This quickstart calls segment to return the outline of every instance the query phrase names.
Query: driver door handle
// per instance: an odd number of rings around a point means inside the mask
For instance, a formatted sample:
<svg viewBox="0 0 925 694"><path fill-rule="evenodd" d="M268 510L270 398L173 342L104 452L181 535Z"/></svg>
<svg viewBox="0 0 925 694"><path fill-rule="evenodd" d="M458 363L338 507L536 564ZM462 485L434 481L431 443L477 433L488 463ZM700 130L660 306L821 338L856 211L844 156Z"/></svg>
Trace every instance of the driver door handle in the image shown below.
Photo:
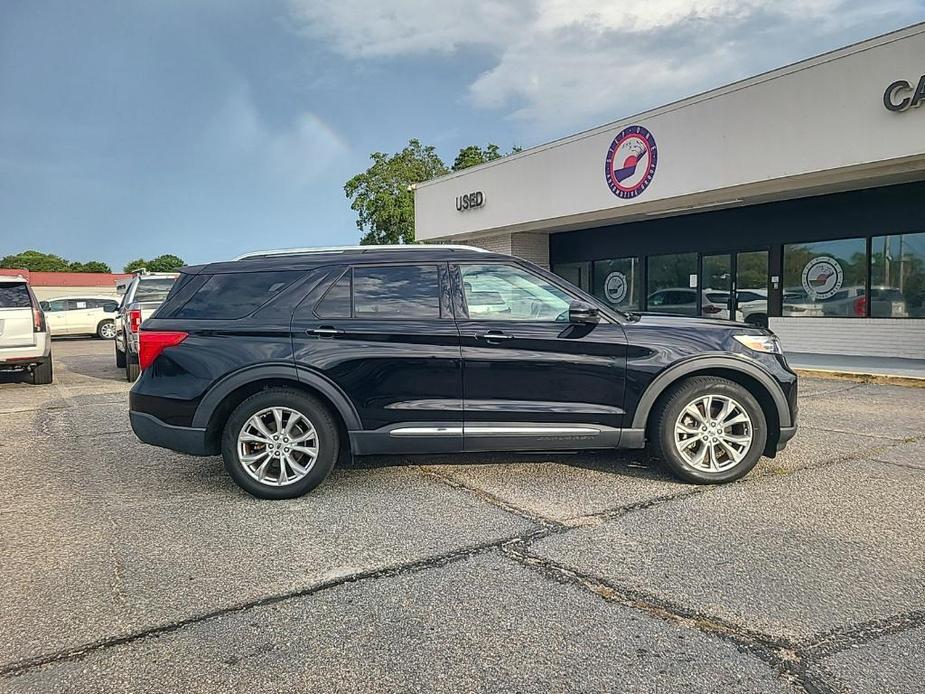
<svg viewBox="0 0 925 694"><path fill-rule="evenodd" d="M488 342L508 340L513 339L514 335L509 335L499 331L490 331L474 335L476 339L484 340Z"/></svg>
<svg viewBox="0 0 925 694"><path fill-rule="evenodd" d="M323 326L318 328L308 329L305 331L307 334L320 336L323 337L328 337L344 333L344 330L335 328L328 326Z"/></svg>

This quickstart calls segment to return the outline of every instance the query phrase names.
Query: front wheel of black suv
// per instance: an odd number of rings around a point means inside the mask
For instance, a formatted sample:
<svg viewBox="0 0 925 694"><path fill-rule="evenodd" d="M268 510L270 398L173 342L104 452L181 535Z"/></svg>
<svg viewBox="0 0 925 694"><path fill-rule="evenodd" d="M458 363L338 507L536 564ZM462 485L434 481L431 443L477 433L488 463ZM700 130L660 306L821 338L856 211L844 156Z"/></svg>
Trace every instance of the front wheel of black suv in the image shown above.
<svg viewBox="0 0 925 694"><path fill-rule="evenodd" d="M338 429L328 409L317 398L298 390L287 388L274 388L262 391L244 400L232 413L225 425L222 438L222 454L226 470L237 485L254 496L265 499L286 499L302 496L316 487L326 478L338 457L340 446Z"/></svg>
<svg viewBox="0 0 925 694"><path fill-rule="evenodd" d="M754 396L740 384L715 376L697 376L685 380L670 389L657 405L651 421L650 436L653 453L677 476L686 481L701 484L714 484L732 481L743 477L754 467L764 451L768 433L764 413Z"/></svg>

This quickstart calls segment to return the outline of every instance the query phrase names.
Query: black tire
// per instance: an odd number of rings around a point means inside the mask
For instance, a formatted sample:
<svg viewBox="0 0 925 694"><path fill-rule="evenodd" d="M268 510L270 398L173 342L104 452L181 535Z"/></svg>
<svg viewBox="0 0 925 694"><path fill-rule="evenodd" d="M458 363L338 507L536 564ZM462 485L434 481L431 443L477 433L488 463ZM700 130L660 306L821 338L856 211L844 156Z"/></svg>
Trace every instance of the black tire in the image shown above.
<svg viewBox="0 0 925 694"><path fill-rule="evenodd" d="M119 350L118 346L115 346L115 360L117 368L125 368L126 364L126 356L124 351Z"/></svg>
<svg viewBox="0 0 925 694"><path fill-rule="evenodd" d="M100 339L114 340L115 336L114 327L115 329L115 324L113 320L104 320L99 323L96 330L96 336ZM103 333L107 326L113 328L113 333L112 337L106 337Z"/></svg>
<svg viewBox="0 0 925 694"><path fill-rule="evenodd" d="M302 496L318 486L328 475L338 459L341 442L337 425L327 406L315 397L302 391L290 388L271 388L246 398L232 413L225 424L222 436L222 453L225 469L236 484L251 495L263 499L289 499ZM271 407L284 407L296 411L309 420L317 435L317 457L306 475L297 481L283 486L262 483L248 474L239 460L237 446L238 436L244 426L253 415ZM271 466L276 466L275 476L279 477L278 469L279 463L271 461Z"/></svg>
<svg viewBox="0 0 925 694"><path fill-rule="evenodd" d="M676 476L688 482L700 484L715 484L733 481L741 478L753 468L763 454L768 435L766 419L760 405L752 394L740 384L715 376L696 376L684 380L670 388L660 399L654 409L649 422L649 439L653 454ZM716 472L702 470L689 463L681 454L675 442L675 426L687 406L701 398L709 395L730 398L741 407L750 419L751 443L738 463ZM694 440L691 454L695 455L702 445L709 453L709 431L705 431L707 444ZM728 460L733 458L720 449L720 454ZM744 433L744 429L740 432L730 429L730 433ZM684 439L684 443L693 439Z"/></svg>
<svg viewBox="0 0 925 694"><path fill-rule="evenodd" d="M31 375L32 383L35 385L42 385L51 384L53 381L53 364L51 354L46 361L32 369Z"/></svg>
<svg viewBox="0 0 925 694"><path fill-rule="evenodd" d="M129 382L133 382L137 380L140 374L140 367L137 361L137 356L134 361L130 354L125 354L125 368L126 380Z"/></svg>

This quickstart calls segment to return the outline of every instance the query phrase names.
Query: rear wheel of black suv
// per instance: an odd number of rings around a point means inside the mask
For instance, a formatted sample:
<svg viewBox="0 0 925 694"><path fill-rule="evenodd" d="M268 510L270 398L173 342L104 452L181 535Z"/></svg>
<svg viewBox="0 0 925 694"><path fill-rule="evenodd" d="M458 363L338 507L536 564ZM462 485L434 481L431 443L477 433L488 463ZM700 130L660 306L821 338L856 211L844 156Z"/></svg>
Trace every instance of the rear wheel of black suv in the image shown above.
<svg viewBox="0 0 925 694"><path fill-rule="evenodd" d="M226 470L236 484L252 495L265 499L283 499L299 497L315 488L326 478L337 459L340 446L338 429L328 409L315 397L294 389L276 388L262 391L248 398L235 409L227 421L222 435L222 453Z"/></svg>
<svg viewBox="0 0 925 694"><path fill-rule="evenodd" d="M686 481L701 484L723 483L741 478L753 468L763 453L767 438L767 423L760 405L751 393L738 383L714 376L697 376L685 380L670 389L653 410L650 432L653 453L677 476Z"/></svg>

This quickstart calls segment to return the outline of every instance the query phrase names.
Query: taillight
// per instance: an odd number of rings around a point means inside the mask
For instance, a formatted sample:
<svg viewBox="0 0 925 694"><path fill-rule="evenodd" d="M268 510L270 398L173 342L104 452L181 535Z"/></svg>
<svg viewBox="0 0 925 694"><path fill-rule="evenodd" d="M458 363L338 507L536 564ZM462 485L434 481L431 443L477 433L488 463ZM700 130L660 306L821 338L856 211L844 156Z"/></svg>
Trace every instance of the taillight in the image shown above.
<svg viewBox="0 0 925 694"><path fill-rule="evenodd" d="M141 321L142 323L141 311L138 309L134 309L129 311L129 325L131 333L138 333L140 329Z"/></svg>
<svg viewBox="0 0 925 694"><path fill-rule="evenodd" d="M866 313L866 296L860 296L855 299L854 304L854 315L860 317L864 317Z"/></svg>
<svg viewBox="0 0 925 694"><path fill-rule="evenodd" d="M31 303L33 320L33 329L35 333L45 332L47 330L47 326L45 316L40 304L31 289L27 286L27 290L29 293Z"/></svg>
<svg viewBox="0 0 925 694"><path fill-rule="evenodd" d="M139 361L140 369L144 370L151 365L164 349L178 344L184 341L188 336L188 332L172 331L152 331L147 330L139 332Z"/></svg>
<svg viewBox="0 0 925 694"><path fill-rule="evenodd" d="M32 309L33 319L33 328L35 333L40 333L45 331L45 318L43 312L39 306L33 305Z"/></svg>
<svg viewBox="0 0 925 694"><path fill-rule="evenodd" d="M707 306L703 306L703 313L711 315L719 313L723 310L721 307L709 305L705 305Z"/></svg>

